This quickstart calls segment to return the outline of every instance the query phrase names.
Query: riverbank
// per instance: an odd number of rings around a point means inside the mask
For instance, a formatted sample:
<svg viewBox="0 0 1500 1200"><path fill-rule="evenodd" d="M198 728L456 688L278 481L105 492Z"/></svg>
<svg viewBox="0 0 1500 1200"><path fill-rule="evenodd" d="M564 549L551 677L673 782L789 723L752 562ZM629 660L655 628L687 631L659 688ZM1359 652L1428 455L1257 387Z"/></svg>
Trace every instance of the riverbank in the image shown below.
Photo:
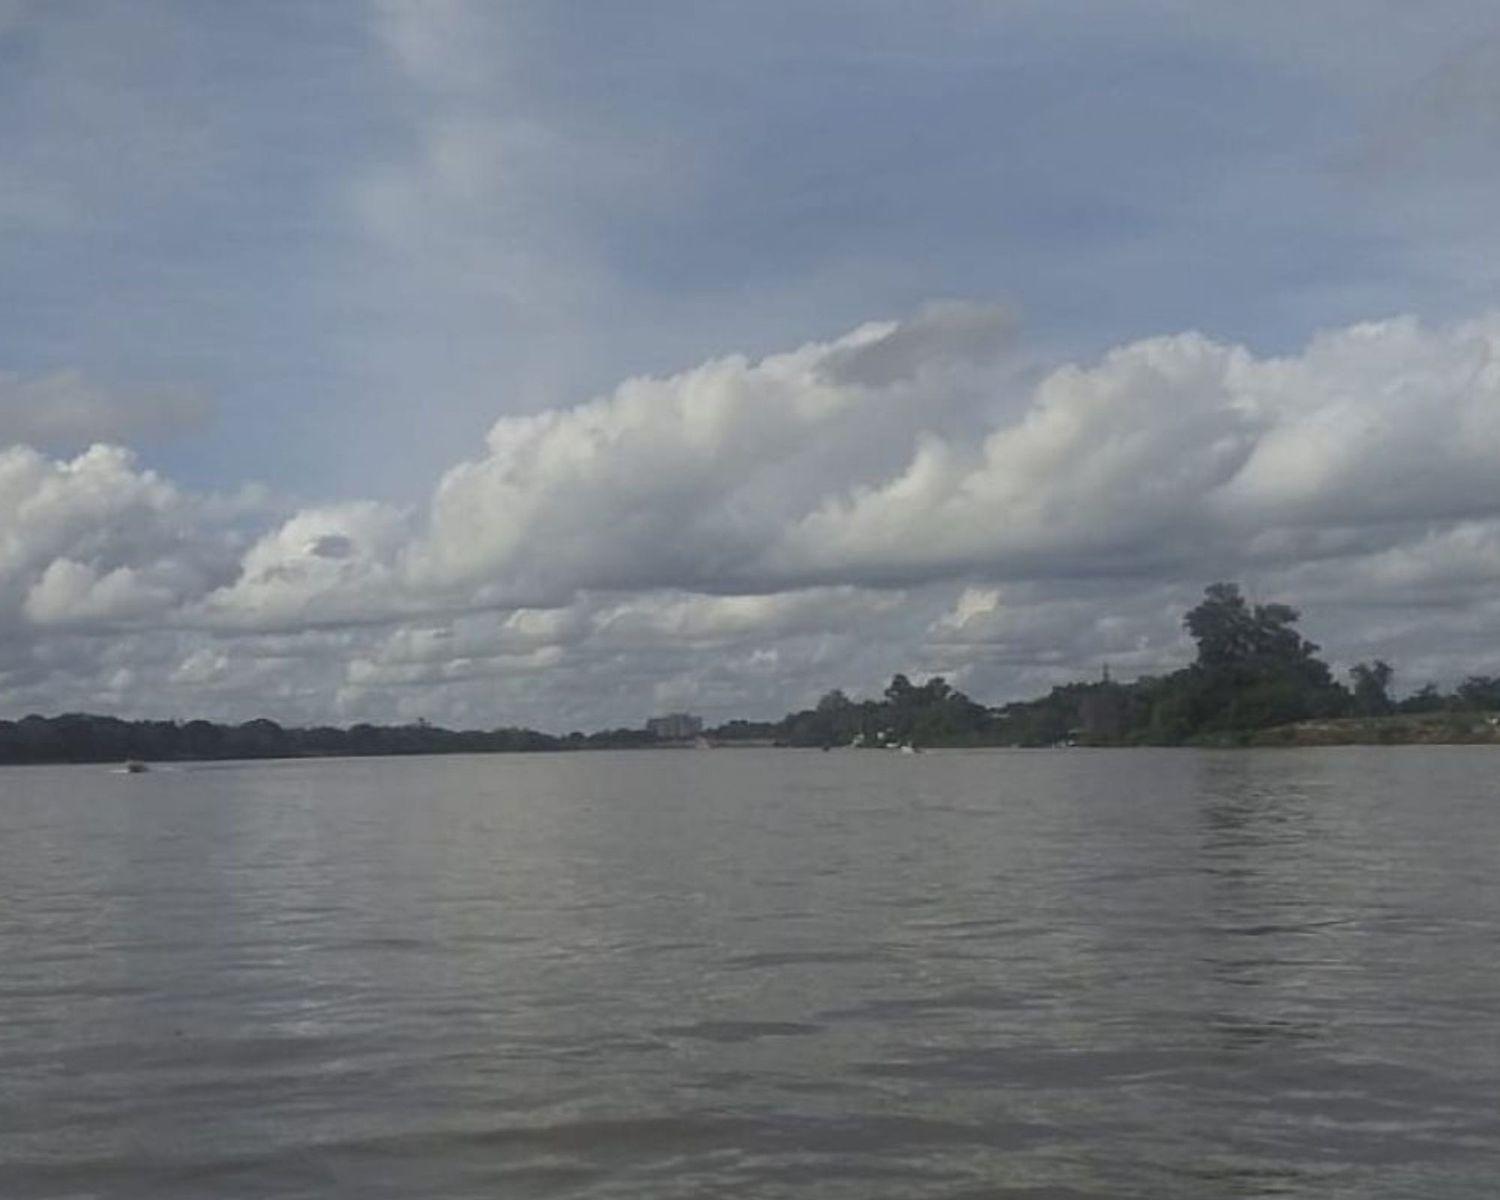
<svg viewBox="0 0 1500 1200"><path fill-rule="evenodd" d="M1381 717L1358 717L1312 720L1274 727L1243 736L1243 745L1271 747L1370 745L1500 744L1500 713L1459 711L1418 714L1398 714Z"/></svg>

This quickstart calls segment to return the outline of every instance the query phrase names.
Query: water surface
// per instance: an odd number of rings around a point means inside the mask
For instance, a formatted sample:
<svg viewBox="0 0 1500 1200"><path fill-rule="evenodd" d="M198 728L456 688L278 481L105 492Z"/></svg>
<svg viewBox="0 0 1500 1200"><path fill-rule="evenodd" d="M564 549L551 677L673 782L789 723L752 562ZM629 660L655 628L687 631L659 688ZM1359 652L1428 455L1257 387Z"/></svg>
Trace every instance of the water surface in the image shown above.
<svg viewBox="0 0 1500 1200"><path fill-rule="evenodd" d="M1491 1197L1500 1174L1500 897L1495 750L1437 747L1277 752L659 752L182 766L133 777L88 767L0 769L0 1195L10 1200L323 1197L755 1197L760 1198Z"/></svg>

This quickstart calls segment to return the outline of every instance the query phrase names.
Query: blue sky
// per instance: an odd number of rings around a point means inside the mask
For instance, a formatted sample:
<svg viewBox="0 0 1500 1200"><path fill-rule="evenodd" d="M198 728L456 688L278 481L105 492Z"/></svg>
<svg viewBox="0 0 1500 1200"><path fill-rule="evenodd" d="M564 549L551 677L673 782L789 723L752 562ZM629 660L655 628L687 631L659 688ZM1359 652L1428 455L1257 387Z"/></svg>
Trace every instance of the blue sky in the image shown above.
<svg viewBox="0 0 1500 1200"><path fill-rule="evenodd" d="M1494 283L1491 270L1468 276L1423 253L1434 238L1468 239L1490 219L1476 214L1437 230L1403 212L1473 180L1466 152L1495 155L1494 138L1439 145L1477 115L1442 88L1500 26L1490 5L1065 3L419 3L88 3L13 5L0 48L0 144L7 162L0 262L0 364L30 374L74 366L115 389L182 388L206 398L213 416L187 436L142 446L147 458L197 486L269 478L300 494L417 496L501 414L578 401L632 374L673 370L728 350L761 353L950 296L1011 304L1043 356L1068 357L1162 330L1199 329L1270 351L1294 348L1320 327L1412 310L1435 319L1472 310Z"/></svg>
<svg viewBox="0 0 1500 1200"><path fill-rule="evenodd" d="M942 432L1027 406L1005 390L1146 339L1195 331L1264 359L1301 355L1318 333L1409 315L1440 331L1492 312L1500 273L1500 11L1478 0L1215 3L1202 0L770 0L754 3L585 0L209 0L0 0L0 438L65 462L95 441L123 444L186 496L260 491L230 523L243 530L315 505L386 504L423 527L440 481L460 463L491 463L496 421L566 411L637 376L671 376L725 355L764 356L837 340L869 321L916 320L931 301L958 300L1005 315L1008 382L968 404L918 395ZM908 422L863 474L836 480L818 504L851 504L909 456L924 430ZM662 584L752 594L788 585L676 570ZM954 588L1017 574L988 560L938 573ZM508 611L489 577L452 607ZM869 578L823 571L818 585L865 587ZM202 586L232 583L231 567L215 567Z"/></svg>

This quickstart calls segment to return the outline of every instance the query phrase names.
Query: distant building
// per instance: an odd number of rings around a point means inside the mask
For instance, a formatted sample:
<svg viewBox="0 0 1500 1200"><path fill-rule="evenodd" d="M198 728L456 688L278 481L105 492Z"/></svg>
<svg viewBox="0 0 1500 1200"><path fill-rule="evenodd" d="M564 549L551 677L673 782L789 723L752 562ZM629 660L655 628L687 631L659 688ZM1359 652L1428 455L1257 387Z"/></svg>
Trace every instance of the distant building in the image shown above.
<svg viewBox="0 0 1500 1200"><path fill-rule="evenodd" d="M703 726L702 718L686 713L674 713L649 719L645 727L647 732L659 740L668 741L686 741L694 739L701 733Z"/></svg>

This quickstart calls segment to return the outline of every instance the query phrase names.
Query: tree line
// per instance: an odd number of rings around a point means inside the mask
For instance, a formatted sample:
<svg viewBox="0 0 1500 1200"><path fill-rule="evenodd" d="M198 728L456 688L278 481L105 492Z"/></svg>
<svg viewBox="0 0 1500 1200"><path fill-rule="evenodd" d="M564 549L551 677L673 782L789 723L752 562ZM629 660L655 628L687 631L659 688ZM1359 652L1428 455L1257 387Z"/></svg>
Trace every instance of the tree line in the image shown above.
<svg viewBox="0 0 1500 1200"><path fill-rule="evenodd" d="M558 737L522 727L490 730L449 730L421 722L396 726L357 724L348 728L331 727L289 728L263 717L239 724L218 724L205 721L134 721L83 713L71 713L49 718L33 715L18 721L0 721L0 763L116 763L134 759L154 762L173 761L520 752L637 747L655 743L644 730L620 729Z"/></svg>
<svg viewBox="0 0 1500 1200"><path fill-rule="evenodd" d="M1101 745L1219 743L1243 742L1258 731L1321 719L1500 711L1500 677L1472 675L1447 694L1430 683L1399 702L1391 693L1395 670L1381 659L1352 667L1347 684L1337 679L1315 645L1297 632L1298 610L1281 603L1251 604L1234 582L1210 584L1201 602L1184 616L1184 625L1198 648L1194 662L1178 671L1124 683L1105 679L1056 686L1044 697L991 708L976 703L938 677L918 686L898 674L880 699L853 701L839 691L828 692L815 708L791 714L763 731L791 745L887 744L1040 746L1073 743Z"/></svg>
<svg viewBox="0 0 1500 1200"><path fill-rule="evenodd" d="M837 689L826 693L815 706L769 722L734 720L707 732L713 742L821 746L912 744L916 746L1042 746L1073 742L1114 745L1244 741L1258 731L1319 719L1500 712L1500 676L1472 675L1446 694L1430 683L1400 701L1392 698L1393 667L1381 660L1357 664L1342 683L1296 628L1299 612L1283 603L1251 604L1233 582L1212 583L1183 622L1198 648L1194 662L1176 672L1124 682L1076 682L1054 687L1046 696L992 708L976 702L938 676L919 684L898 673L879 698L856 700ZM237 724L127 720L74 712L50 718L35 715L0 723L0 763L161 761L548 751L650 747L658 740L644 729L618 729L556 736L524 728L454 731L426 724L288 728L264 718Z"/></svg>

